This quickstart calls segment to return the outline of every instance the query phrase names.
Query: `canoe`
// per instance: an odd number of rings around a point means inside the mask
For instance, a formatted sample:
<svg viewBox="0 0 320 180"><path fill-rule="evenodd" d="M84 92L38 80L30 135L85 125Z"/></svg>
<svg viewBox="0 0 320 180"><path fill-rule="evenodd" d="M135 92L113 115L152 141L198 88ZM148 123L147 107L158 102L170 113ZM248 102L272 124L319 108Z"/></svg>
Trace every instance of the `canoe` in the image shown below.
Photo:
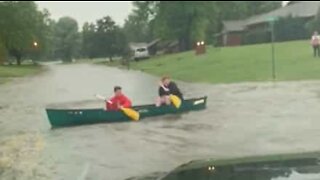
<svg viewBox="0 0 320 180"><path fill-rule="evenodd" d="M64 109L50 108L46 108L47 115L49 120L52 127L62 127L80 125L86 124L103 123L125 122L132 121L121 111L107 111L103 109ZM204 97L188 99L184 100L181 105L179 109L177 109L172 105L165 105L157 107L153 104L147 105L135 106L132 108L140 113L140 119L148 117L163 115L168 114L175 114L190 111L205 109L207 97L205 95Z"/></svg>

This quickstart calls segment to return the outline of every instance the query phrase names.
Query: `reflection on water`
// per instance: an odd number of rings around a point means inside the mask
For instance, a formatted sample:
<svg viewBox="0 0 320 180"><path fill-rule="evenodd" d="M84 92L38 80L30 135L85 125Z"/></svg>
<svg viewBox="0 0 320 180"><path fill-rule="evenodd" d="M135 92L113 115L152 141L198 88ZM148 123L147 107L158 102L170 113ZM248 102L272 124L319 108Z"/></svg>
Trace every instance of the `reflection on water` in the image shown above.
<svg viewBox="0 0 320 180"><path fill-rule="evenodd" d="M318 142L320 135L320 102L318 98L320 83L316 82L284 83L275 84L269 83L252 83L228 85L216 85L179 83L187 97L194 97L208 95L208 107L205 111L192 112L176 116L165 116L150 118L136 123L100 124L51 130L45 112L45 107L62 103L69 107L88 107L92 108L105 106L101 101L94 99L93 95L97 93L111 97L114 84L122 86L125 93L133 100L134 104L144 104L153 102L157 93L157 78L139 72L122 70L100 66L80 64L76 65L53 65L49 67L49 71L39 76L25 78L0 86L0 179L10 179L23 180L31 176L33 180L51 179L66 180L72 179L115 180L122 180L127 178L155 172L166 172L183 163L194 159L236 157L243 156L320 150Z"/></svg>

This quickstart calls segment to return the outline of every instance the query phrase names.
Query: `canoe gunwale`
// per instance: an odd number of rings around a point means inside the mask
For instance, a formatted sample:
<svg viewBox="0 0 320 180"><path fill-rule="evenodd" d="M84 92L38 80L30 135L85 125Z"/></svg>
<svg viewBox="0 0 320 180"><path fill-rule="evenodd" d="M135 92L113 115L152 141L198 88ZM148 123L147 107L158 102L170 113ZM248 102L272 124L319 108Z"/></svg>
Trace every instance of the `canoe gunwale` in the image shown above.
<svg viewBox="0 0 320 180"><path fill-rule="evenodd" d="M81 109L77 108L78 109L72 109L46 108L46 113L52 128L61 127L89 124L104 123L109 123L128 122L133 121L125 115L122 111L107 111L102 108ZM140 119L144 119L144 118L163 115L168 114L179 114L184 112L201 110L206 108L207 96L189 99L185 99L182 103L181 107L178 109L173 106L174 105L156 107L155 104L141 105L131 107L140 113Z"/></svg>
<svg viewBox="0 0 320 180"><path fill-rule="evenodd" d="M49 107L44 108L47 110L58 110L69 111L67 110L76 111L85 111L89 110L87 111L94 110L100 110L107 111L103 108L59 108ZM155 104L147 104L143 105L140 105L132 106L132 109L138 109L151 106L155 106ZM205 99L206 102L207 96L201 96L203 97L193 98L185 99L182 101L192 101L200 99ZM112 112L114 112L113 110ZM120 110L119 111L120 113Z"/></svg>

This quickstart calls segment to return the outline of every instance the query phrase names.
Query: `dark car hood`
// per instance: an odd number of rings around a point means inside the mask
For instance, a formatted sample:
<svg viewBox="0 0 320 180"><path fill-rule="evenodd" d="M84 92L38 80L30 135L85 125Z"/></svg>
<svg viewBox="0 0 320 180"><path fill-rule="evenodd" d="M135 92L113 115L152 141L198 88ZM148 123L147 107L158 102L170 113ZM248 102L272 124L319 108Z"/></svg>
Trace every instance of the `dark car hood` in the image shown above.
<svg viewBox="0 0 320 180"><path fill-rule="evenodd" d="M320 180L320 162L318 158L293 158L291 159L261 160L254 160L256 161L248 160L233 160L222 162L217 161L213 160L197 161L192 161L177 168L171 172L157 179L159 180Z"/></svg>
<svg viewBox="0 0 320 180"><path fill-rule="evenodd" d="M224 160L209 159L203 160L191 161L176 168L172 171L168 173L160 172L150 174L139 177L132 177L125 180L320 180L320 157L319 151L314 153L282 155L276 155L257 157L252 157Z"/></svg>

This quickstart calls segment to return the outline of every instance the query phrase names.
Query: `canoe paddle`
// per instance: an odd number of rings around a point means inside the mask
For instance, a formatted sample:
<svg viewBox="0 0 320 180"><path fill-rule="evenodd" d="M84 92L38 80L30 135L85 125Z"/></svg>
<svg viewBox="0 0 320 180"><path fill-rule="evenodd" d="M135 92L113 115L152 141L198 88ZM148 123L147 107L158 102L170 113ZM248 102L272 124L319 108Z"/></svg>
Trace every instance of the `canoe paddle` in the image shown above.
<svg viewBox="0 0 320 180"><path fill-rule="evenodd" d="M169 96L170 100L177 109L180 108L181 104L181 100L178 96L171 94ZM165 91L169 91L170 90L162 85L161 86Z"/></svg>
<svg viewBox="0 0 320 180"><path fill-rule="evenodd" d="M139 112L138 112L131 108L127 108L121 107L123 108L120 108L124 114L128 116L131 119L135 121L138 121L140 117L140 116ZM112 103L112 102L107 100L106 97L103 96L98 94L95 94L95 97L101 100L106 101L110 103Z"/></svg>

